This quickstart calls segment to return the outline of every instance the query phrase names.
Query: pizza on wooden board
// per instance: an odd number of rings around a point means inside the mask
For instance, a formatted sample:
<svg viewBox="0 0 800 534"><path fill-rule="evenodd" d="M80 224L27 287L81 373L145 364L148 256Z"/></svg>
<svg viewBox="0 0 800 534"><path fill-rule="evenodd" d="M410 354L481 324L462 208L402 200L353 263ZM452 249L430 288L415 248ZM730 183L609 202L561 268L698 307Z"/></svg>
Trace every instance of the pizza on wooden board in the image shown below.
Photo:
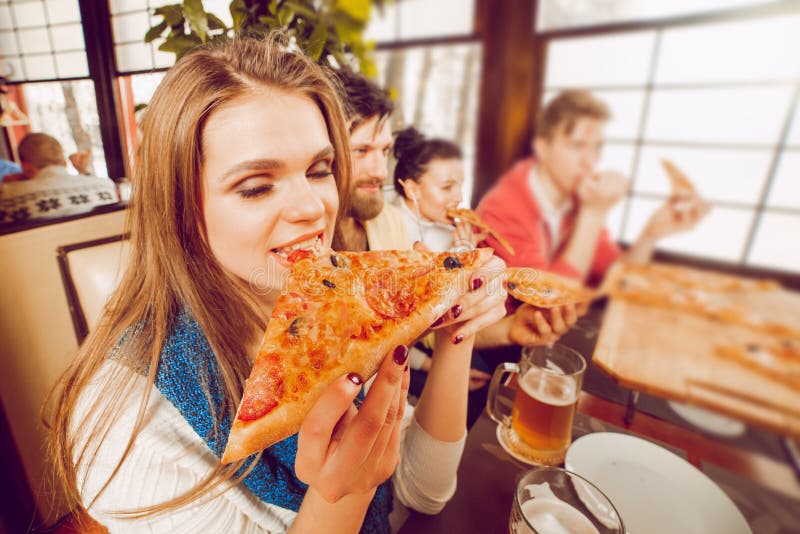
<svg viewBox="0 0 800 534"><path fill-rule="evenodd" d="M745 367L766 375L773 379L796 388L800 386L800 341L787 339L763 343L757 343L718 345L716 349L717 355L727 359L732 360Z"/></svg>
<svg viewBox="0 0 800 534"><path fill-rule="evenodd" d="M655 280L663 280L677 284L686 289L697 289L705 291L718 292L747 291L753 290L763 291L780 289L780 284L773 280L767 279L756 279L746 278L700 269L684 267L685 266L652 263L642 264L626 263L624 268L626 273L636 273Z"/></svg>
<svg viewBox="0 0 800 534"><path fill-rule="evenodd" d="M746 327L755 331L781 337L800 338L800 329L790 324L769 320L730 297L736 291L764 291L780 288L778 283L768 280L758 280L746 279L683 267L651 264L643 265L624 263L615 266L604 283L602 292L608 292L613 297L649 306L662 307L701 316L724 323Z"/></svg>
<svg viewBox="0 0 800 534"><path fill-rule="evenodd" d="M531 268L507 268L505 286L509 294L521 301L542 308L550 308L570 304L588 302L597 296L595 291L584 286L577 281L548 272Z"/></svg>
<svg viewBox="0 0 800 534"><path fill-rule="evenodd" d="M465 208L456 208L447 210L447 216L453 219L459 219L490 234L509 252L514 256L515 252L512 246L506 239L490 226L482 220L478 214L473 210Z"/></svg>
<svg viewBox="0 0 800 534"><path fill-rule="evenodd" d="M492 249L485 248L471 251L438 253L415 251L328 252L319 256L299 259L293 266L286 289L276 302L229 435L222 461L227 463L244 458L298 432L303 419L327 386L341 376L353 372L366 379L374 374L387 353L399 345L407 345L416 339L455 304L458 297L470 287L473 273L492 258Z"/></svg>

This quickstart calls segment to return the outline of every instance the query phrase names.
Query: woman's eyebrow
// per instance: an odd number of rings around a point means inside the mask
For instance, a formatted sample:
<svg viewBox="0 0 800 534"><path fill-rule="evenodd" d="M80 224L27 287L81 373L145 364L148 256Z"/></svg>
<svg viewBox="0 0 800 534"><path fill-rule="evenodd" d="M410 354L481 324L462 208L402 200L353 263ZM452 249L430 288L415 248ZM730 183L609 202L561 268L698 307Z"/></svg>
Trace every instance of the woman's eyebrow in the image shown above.
<svg viewBox="0 0 800 534"><path fill-rule="evenodd" d="M312 162L315 162L319 160L327 157L331 157L335 155L335 152L333 146L329 145L317 152L311 159Z"/></svg>
<svg viewBox="0 0 800 534"><path fill-rule="evenodd" d="M224 172L218 180L223 182L233 176L243 172L252 171L272 171L282 169L286 167L286 163L282 160L266 158L257 158L237 163ZM312 163L324 158L333 156L335 153L333 146L328 145L313 155L310 159Z"/></svg>
<svg viewBox="0 0 800 534"><path fill-rule="evenodd" d="M285 163L280 160L265 158L258 158L240 162L235 164L222 174L218 181L223 182L232 176L245 171L260 170L276 170L285 167Z"/></svg>

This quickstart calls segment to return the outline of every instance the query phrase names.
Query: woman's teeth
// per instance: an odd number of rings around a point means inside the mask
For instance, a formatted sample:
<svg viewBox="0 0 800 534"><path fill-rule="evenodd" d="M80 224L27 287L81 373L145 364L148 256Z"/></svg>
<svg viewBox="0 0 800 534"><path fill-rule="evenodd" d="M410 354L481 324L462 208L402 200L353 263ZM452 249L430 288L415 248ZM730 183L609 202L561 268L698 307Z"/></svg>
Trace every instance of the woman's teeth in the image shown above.
<svg viewBox="0 0 800 534"><path fill-rule="evenodd" d="M322 250L322 241L320 236L316 236L305 241L299 242L289 246L273 249L274 252L282 257L287 258L293 251L300 250L307 250L314 255L318 255Z"/></svg>

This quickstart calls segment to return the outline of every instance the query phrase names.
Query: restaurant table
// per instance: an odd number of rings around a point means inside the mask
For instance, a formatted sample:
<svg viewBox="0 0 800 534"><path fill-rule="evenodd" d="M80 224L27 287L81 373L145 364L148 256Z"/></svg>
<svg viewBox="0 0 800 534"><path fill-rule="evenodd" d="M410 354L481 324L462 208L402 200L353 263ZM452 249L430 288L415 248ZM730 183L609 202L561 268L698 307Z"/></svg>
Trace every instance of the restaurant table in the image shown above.
<svg viewBox="0 0 800 534"><path fill-rule="evenodd" d="M580 398L573 428L573 439L594 432L619 432L643 437L677 454L702 471L728 495L742 513L755 534L787 534L800 532L800 485L791 468L786 463L758 453L741 449L640 412L630 427L624 428L625 407L583 391ZM462 460L458 472L458 485L454 496L439 515L431 516L413 512L399 531L403 534L448 533L474 533L487 534L508 532L508 522L516 476L531 467L511 457L499 444L496 437L496 424L484 413L469 431Z"/></svg>

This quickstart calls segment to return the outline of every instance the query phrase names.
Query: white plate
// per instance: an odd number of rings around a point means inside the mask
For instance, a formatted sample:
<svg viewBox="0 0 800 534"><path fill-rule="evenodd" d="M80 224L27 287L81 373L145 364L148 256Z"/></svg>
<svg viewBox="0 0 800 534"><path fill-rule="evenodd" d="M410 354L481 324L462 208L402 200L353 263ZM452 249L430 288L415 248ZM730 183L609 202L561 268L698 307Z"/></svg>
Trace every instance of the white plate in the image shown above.
<svg viewBox="0 0 800 534"><path fill-rule="evenodd" d="M648 441L624 434L607 432L589 434L576 440L568 450L565 463L566 468L586 478L604 492L620 513L628 534L753 534L738 508L722 490L704 474L676 455Z"/></svg>
<svg viewBox="0 0 800 534"><path fill-rule="evenodd" d="M670 408L685 420L697 427L709 433L725 437L735 437L743 435L746 431L746 426L743 422L691 405L674 401L667 401Z"/></svg>

